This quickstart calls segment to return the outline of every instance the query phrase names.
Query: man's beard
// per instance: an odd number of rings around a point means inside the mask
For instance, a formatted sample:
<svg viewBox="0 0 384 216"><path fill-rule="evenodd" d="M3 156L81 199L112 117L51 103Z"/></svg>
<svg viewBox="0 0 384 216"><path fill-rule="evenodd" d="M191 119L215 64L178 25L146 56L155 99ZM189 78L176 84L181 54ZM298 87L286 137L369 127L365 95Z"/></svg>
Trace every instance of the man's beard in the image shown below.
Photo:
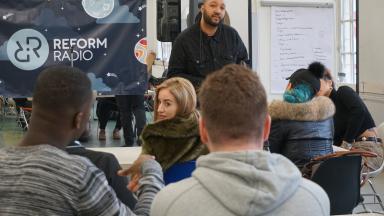
<svg viewBox="0 0 384 216"><path fill-rule="evenodd" d="M212 26L215 27L219 26L223 21L223 19L219 19L221 20L217 23L211 20L213 19L206 13L203 13L203 18L205 23L207 23L207 24Z"/></svg>

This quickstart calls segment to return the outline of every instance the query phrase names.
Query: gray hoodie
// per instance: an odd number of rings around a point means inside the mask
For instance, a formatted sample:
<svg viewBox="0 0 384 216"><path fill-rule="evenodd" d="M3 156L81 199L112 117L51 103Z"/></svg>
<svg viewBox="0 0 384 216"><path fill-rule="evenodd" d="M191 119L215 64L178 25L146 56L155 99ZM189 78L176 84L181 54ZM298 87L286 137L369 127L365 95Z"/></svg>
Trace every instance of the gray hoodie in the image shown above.
<svg viewBox="0 0 384 216"><path fill-rule="evenodd" d="M330 206L328 196L319 186L312 182L302 178L300 172L295 165L283 156L262 151L249 151L245 152L214 153L198 158L197 167L190 178L168 186L159 192L154 201L151 210L151 215L156 216L184 216L195 215L199 216L208 215L226 216L233 215L251 216L258 215L309 215L313 216L330 215Z"/></svg>

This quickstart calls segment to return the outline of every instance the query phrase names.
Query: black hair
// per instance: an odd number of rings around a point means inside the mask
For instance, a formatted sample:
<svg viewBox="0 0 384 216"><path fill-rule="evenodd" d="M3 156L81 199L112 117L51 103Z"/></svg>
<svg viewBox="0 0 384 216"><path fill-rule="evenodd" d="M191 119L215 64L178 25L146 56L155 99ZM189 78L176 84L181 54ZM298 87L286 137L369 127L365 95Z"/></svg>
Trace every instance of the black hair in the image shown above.
<svg viewBox="0 0 384 216"><path fill-rule="evenodd" d="M46 111L73 111L78 112L84 104L92 98L92 94L91 83L86 74L79 69L67 66L54 66L46 69L42 72L40 74L35 85L33 97L33 104Z"/></svg>
<svg viewBox="0 0 384 216"><path fill-rule="evenodd" d="M309 65L308 70L312 72L310 73L313 73L313 75L320 79L327 80L331 80L332 82L332 86L334 90L335 88L335 83L333 80L333 78L329 70L327 70L325 66L322 63L318 62L314 62Z"/></svg>
<svg viewBox="0 0 384 216"><path fill-rule="evenodd" d="M309 65L308 69L316 78L321 79L324 77L324 74L326 70L325 66L322 63L318 62L314 62Z"/></svg>

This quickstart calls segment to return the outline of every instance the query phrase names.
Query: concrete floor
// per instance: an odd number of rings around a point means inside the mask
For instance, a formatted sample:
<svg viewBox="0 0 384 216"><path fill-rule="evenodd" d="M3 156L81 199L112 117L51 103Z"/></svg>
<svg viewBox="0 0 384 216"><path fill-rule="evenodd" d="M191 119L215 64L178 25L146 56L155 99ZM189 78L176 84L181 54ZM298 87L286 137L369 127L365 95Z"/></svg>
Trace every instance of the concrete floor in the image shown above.
<svg viewBox="0 0 384 216"><path fill-rule="evenodd" d="M373 179L372 180L373 185L376 191L384 201L384 175L382 172L380 175ZM375 212L384 214L384 212L380 205L376 204L366 205L367 207L367 212ZM372 192L372 191L368 183L368 181L361 189L361 194L373 193ZM355 208L353 212L355 213L364 212L363 206L360 204ZM365 202L371 202L375 201L371 198L373 197L368 197L364 196Z"/></svg>
<svg viewBox="0 0 384 216"><path fill-rule="evenodd" d="M17 144L21 139L25 132L17 123L16 111L11 109L11 110L2 111L0 114L0 148L6 146L11 146ZM108 122L106 129L106 140L98 140L98 122L97 118L95 114L95 109L94 107L90 122L91 127L90 128L91 131L90 136L87 142L83 142L81 143L87 147L119 147L124 145L123 131L120 129L121 140L116 140L112 139L112 133L116 122L112 120ZM147 119L147 123L152 121L153 117L153 114L147 111L146 115Z"/></svg>
<svg viewBox="0 0 384 216"><path fill-rule="evenodd" d="M19 127L16 121L16 116L8 116L0 118L0 147L10 146L15 145L20 141L23 136L25 132L22 128ZM123 139L117 140L112 139L112 132L115 125L115 121L109 121L107 125L106 131L107 139L103 141L98 140L98 136L97 135L98 131L97 124L97 120L91 120L91 134L88 141L81 143L88 147L118 147L124 145L123 133L121 129L120 133L122 138Z"/></svg>

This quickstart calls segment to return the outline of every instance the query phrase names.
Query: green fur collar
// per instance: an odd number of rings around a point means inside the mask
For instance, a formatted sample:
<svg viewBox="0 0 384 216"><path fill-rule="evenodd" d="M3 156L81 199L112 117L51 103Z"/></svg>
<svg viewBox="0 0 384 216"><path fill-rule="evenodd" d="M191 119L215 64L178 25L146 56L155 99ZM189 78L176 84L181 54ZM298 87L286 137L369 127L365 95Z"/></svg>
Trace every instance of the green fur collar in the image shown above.
<svg viewBox="0 0 384 216"><path fill-rule="evenodd" d="M198 126L198 120L195 114L191 114L188 118L176 117L172 119L160 121L146 126L143 131L141 136L142 142L142 153L147 154L154 155L164 170L168 169L169 167L178 162L183 162L197 159L200 155L208 153L206 147L201 143Z"/></svg>

